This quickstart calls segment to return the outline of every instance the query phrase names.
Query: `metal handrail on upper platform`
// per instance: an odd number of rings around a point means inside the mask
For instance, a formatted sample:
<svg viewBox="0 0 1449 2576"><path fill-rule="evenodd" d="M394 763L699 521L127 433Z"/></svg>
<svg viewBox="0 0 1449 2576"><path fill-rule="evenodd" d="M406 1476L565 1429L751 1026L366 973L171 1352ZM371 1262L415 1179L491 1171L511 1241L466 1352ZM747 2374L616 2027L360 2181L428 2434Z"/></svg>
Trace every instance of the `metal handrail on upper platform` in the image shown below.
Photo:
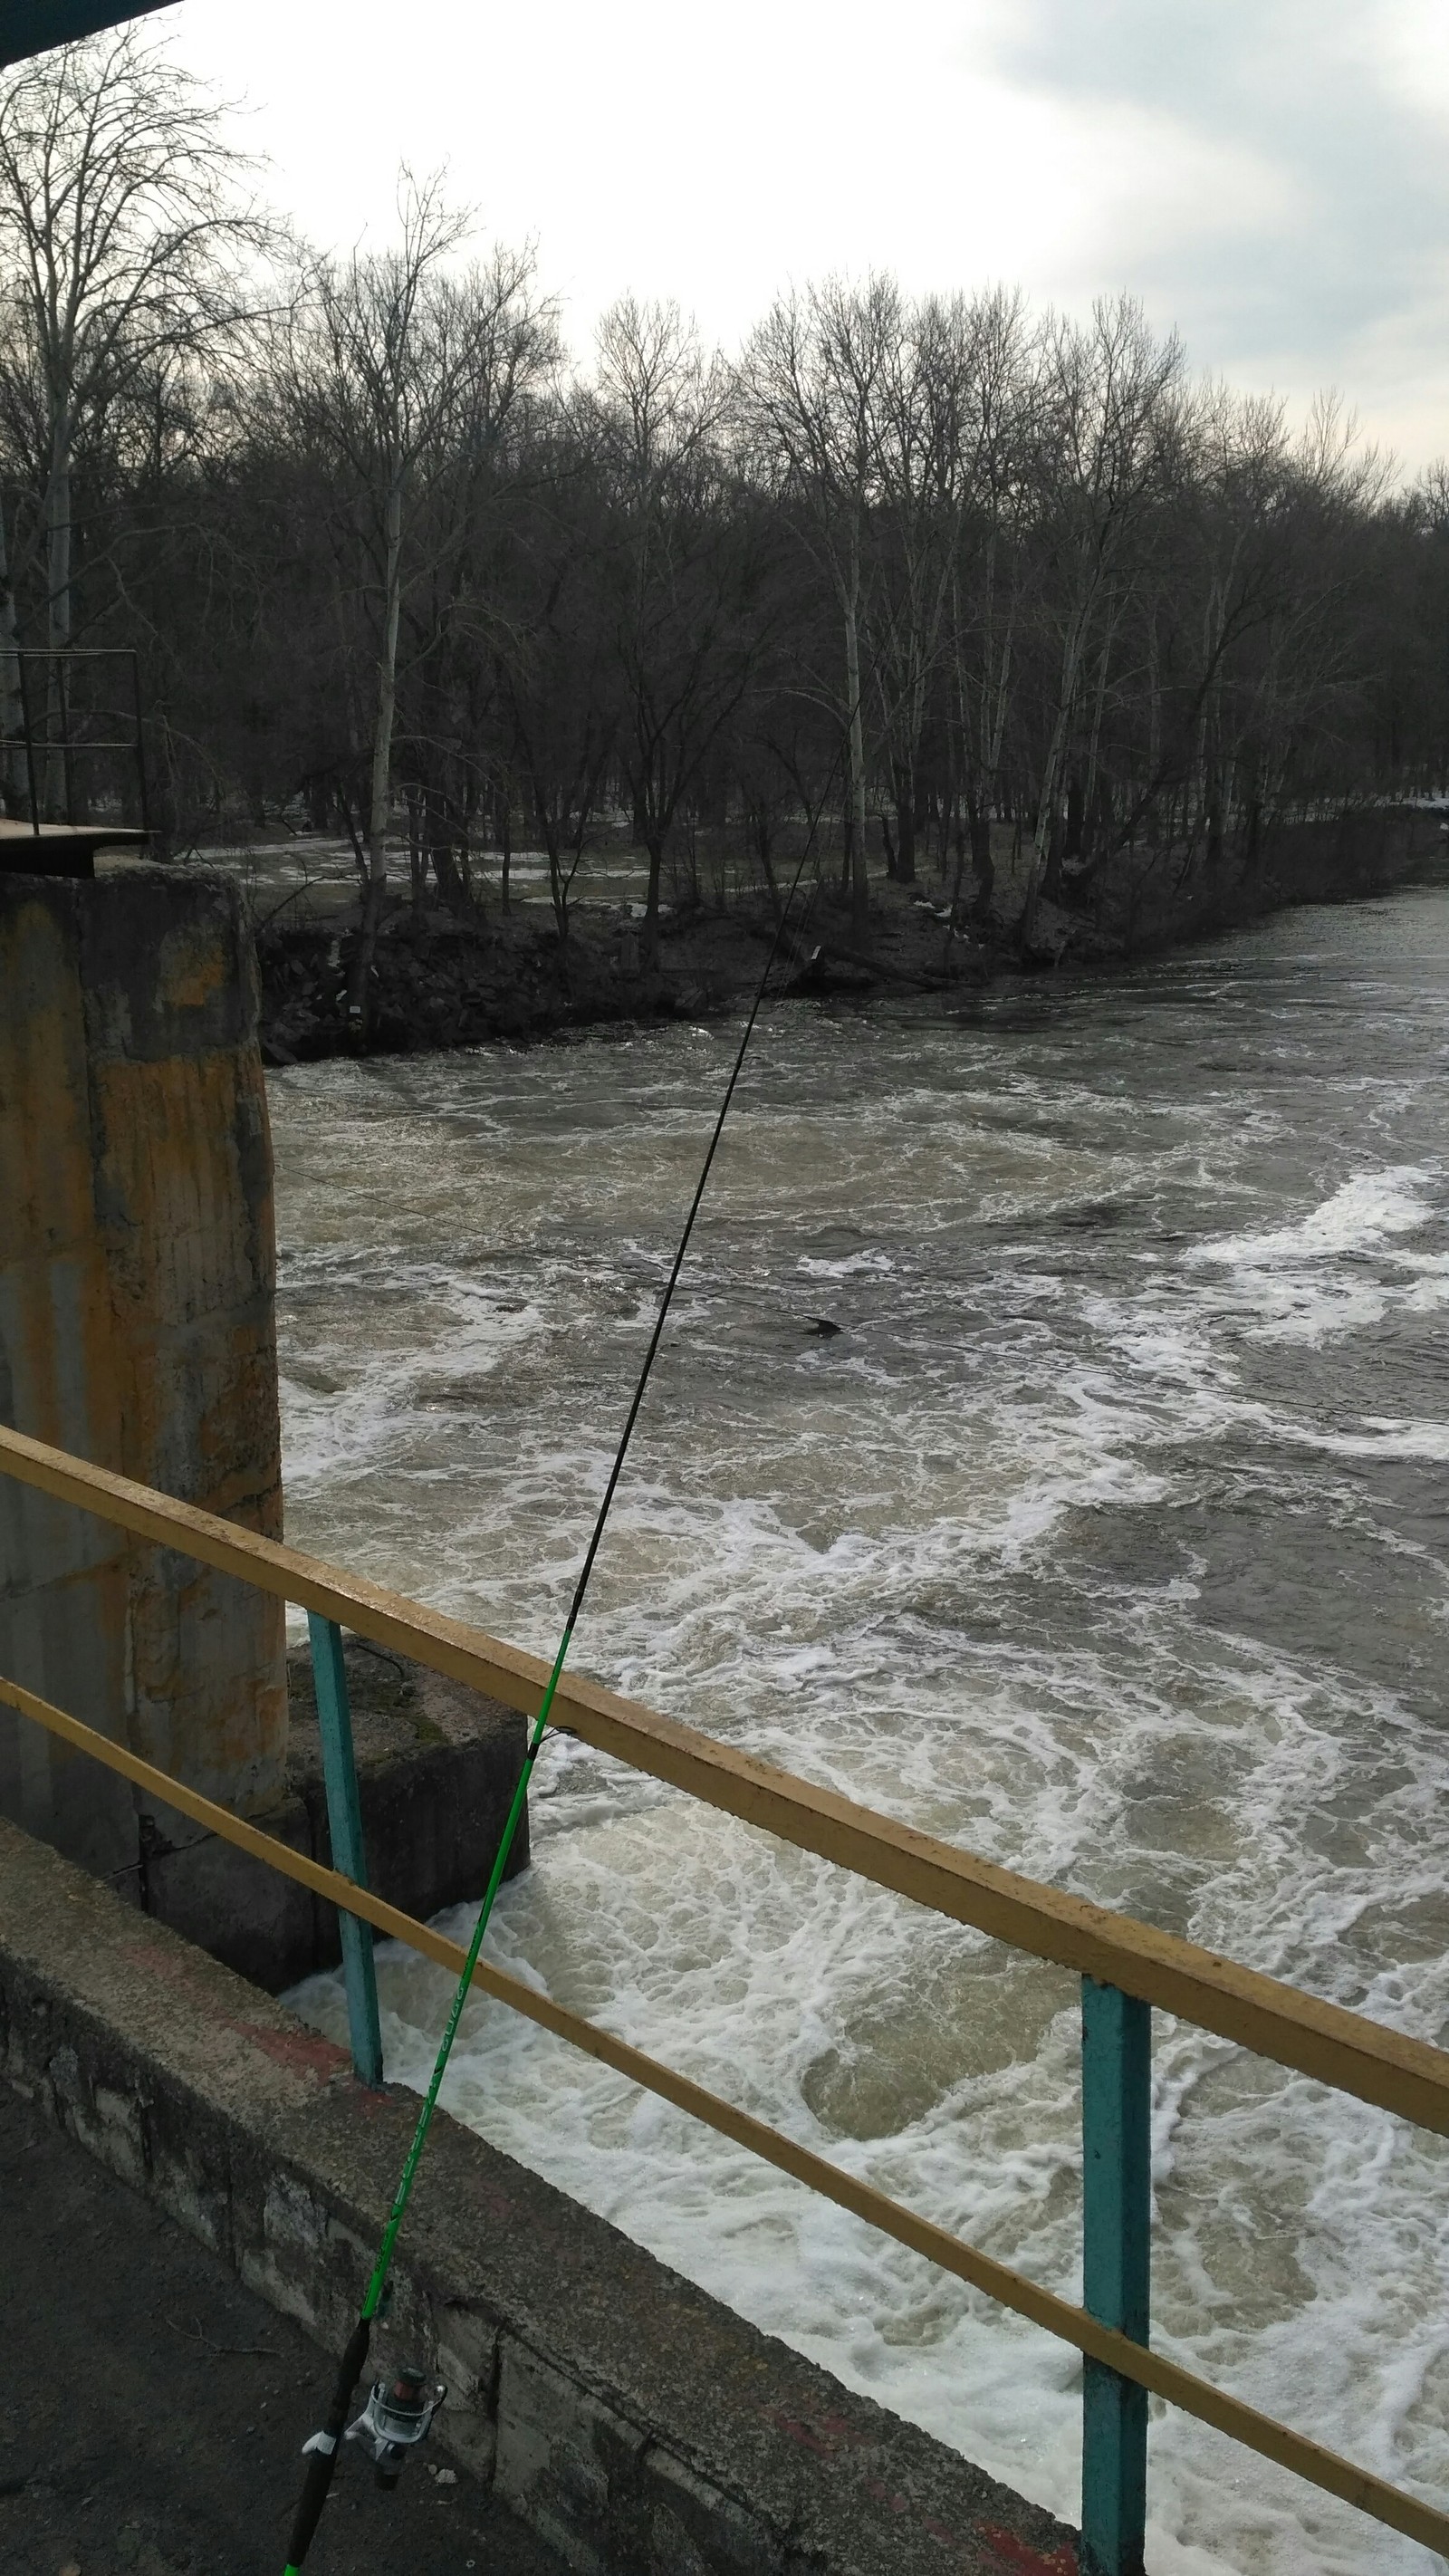
<svg viewBox="0 0 1449 2576"><path fill-rule="evenodd" d="M1150 2007L1155 2006L1438 2134L1449 2135L1449 2054L1138 1921L968 1854L576 1677L559 1688L553 1714L558 1728L716 1808L945 1915L1083 1975L1085 2306L1074 2306L512 1977L480 1960L473 1981L483 1990L1075 2347L1087 2361L1083 2486L1084 2571L1116 2576L1140 2559L1147 2393L1152 2393L1437 2552L1449 2557L1449 2516L1150 2350L1146 2328ZM548 1671L541 1659L342 1570L0 1425L0 1473L304 1608L320 1623L339 1623L519 1709L534 1710ZM460 1974L465 1951L344 1875L304 1857L9 1679L0 1679L0 1701L357 1919Z"/></svg>
<svg viewBox="0 0 1449 2576"><path fill-rule="evenodd" d="M20 735L0 736L0 753L17 747L23 756L31 835L40 841L48 822L83 831L93 828L90 818L75 812L75 764L95 754L124 754L133 771L140 838L150 830L144 750L144 721L138 652L132 647L38 648L13 646L3 648L3 660L15 666L21 721ZM78 666L129 663L128 705L79 710L75 707L73 685ZM45 817L41 808L53 801L49 779L58 762L63 786L64 817ZM91 735L81 730L89 716L124 731ZM37 681L44 703L37 706Z"/></svg>
<svg viewBox="0 0 1449 2576"><path fill-rule="evenodd" d="M0 755L10 796L16 796L9 758L22 752L29 825L25 859L41 873L90 876L95 848L127 842L144 846L150 831L142 689L142 660L130 644L100 644L62 649L8 643L0 655L15 671L15 695L21 708L21 732L0 733ZM98 822L75 809L77 763L96 754L125 757L126 773L134 773L137 824ZM131 668L126 706L77 706L74 687L77 665L128 661ZM23 823L5 822L5 838L23 831ZM62 793L53 790L58 767ZM64 818L53 812L56 804L64 804ZM99 720L104 732L87 732ZM45 705L36 709L36 687Z"/></svg>

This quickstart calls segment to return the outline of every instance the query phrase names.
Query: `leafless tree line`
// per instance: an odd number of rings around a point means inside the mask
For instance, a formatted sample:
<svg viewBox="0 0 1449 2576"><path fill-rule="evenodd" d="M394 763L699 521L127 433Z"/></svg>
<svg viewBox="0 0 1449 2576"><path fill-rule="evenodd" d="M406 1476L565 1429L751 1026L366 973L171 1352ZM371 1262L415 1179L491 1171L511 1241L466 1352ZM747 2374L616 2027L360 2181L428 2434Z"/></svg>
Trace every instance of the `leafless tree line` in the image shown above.
<svg viewBox="0 0 1449 2576"><path fill-rule="evenodd" d="M1200 880L1251 869L1275 819L1436 786L1449 777L1449 479L1441 469L1406 489L1328 401L1295 437L1280 405L1193 380L1182 349L1121 298L1080 320L1035 316L1005 291L908 299L888 276L782 296L733 362L707 350L677 309L623 298L603 321L591 365L570 364L529 251L473 250L470 223L435 183L402 178L393 246L313 259L266 218L210 97L135 32L95 39L20 71L0 97L0 722L14 803L18 646L140 642L144 649L162 818L180 846L233 818L297 808L354 838L363 919L352 971L361 997L403 817L415 891L464 910L478 900L480 850L507 864L519 835L546 852L561 938L583 853L620 816L649 860L646 952L656 944L663 868L685 835L734 834L774 898L778 863L807 830L833 860L856 940L869 936L869 850L907 883L931 863L964 915L993 899L993 826L1010 826L1028 900L1090 905L1125 868Z"/></svg>

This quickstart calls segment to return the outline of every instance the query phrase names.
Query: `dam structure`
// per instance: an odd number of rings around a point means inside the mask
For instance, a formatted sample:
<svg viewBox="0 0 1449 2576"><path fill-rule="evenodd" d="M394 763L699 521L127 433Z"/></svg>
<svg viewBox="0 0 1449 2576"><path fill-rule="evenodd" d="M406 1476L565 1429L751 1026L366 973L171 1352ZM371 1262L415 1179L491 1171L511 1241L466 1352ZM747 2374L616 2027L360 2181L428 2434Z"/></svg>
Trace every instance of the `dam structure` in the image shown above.
<svg viewBox="0 0 1449 2576"><path fill-rule="evenodd" d="M346 2339L412 2128L416 2097L389 2081L371 1957L378 1933L457 1976L464 1951L426 1918L480 1893L548 1671L536 1656L286 1543L281 1528L273 1331L269 1148L244 931L230 889L206 878L131 867L91 884L12 874L0 881L5 1146L12 1227L1 1308L5 1783L0 1841L0 2016L8 2081L331 2351ZM483 1956L472 1974L480 1998L514 2012L1060 2340L1082 2371L1081 2528L1073 2530L755 2328L443 2113L398 2250L397 2297L385 2331L449 2386L433 2441L575 2567L610 2576L946 2567L1044 2576L1135 2576L1144 2565L1149 2401L1181 2409L1430 2550L1449 2551L1449 2513L1187 2369L1152 2344L1150 2114L1153 2013L1166 2013L1438 2135L1449 2134L1449 2055L1186 1940L921 1832L586 1679L565 1675L553 1719L567 1737L715 1811L1080 1979L1083 2290L1075 2303ZM341 1955L350 2044L324 2040L274 1998L301 1973ZM309 1649L285 1657L286 1606L307 1616Z"/></svg>
<svg viewBox="0 0 1449 2576"><path fill-rule="evenodd" d="M478 1895L505 1822L544 1676L531 1658L285 1547L282 1536L271 1161L250 939L229 880L132 862L98 877L46 849L55 872L0 871L0 1180L11 1221L0 1255L0 2010L9 2082L324 2344L342 2343L362 2247L380 2231L412 2117L408 2092L387 2084L371 1949L379 1930L456 1970L462 1955L424 1919ZM403 2243L395 2324L450 2384L438 2441L574 2564L606 2569L898 2565L904 2537L958 2529L970 2563L1064 2570L1076 2561L1061 2526L799 2361L443 2116ZM722 2106L482 1961L476 1985L716 2118ZM272 1996L341 1957L351 2049L319 2041ZM307 1614L309 1646L286 1654L287 1605ZM528 1867L526 1815L507 1867Z"/></svg>

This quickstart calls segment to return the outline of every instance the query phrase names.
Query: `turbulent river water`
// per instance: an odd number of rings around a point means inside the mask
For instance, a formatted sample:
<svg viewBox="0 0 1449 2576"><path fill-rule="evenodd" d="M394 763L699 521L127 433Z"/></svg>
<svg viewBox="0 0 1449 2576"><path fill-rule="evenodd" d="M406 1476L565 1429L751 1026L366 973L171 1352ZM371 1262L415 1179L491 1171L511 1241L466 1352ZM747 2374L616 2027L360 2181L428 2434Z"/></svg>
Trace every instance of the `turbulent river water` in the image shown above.
<svg viewBox="0 0 1449 2576"><path fill-rule="evenodd" d="M1437 2040L1449 2024L1445 1524L1449 1452L1449 890L1308 913L1103 981L1031 985L958 1007L780 1008L761 1026L577 1644L576 1662L642 1699L925 1828ZM544 1652L552 1650L736 1030L677 1028L553 1047L301 1068L274 1076L289 1536ZM1072 1981L751 1834L574 1746L553 1745L534 1795L534 1867L503 1896L490 1946L520 1974L1068 2295L1079 2297L1078 2030ZM1167 2351L1384 2474L1440 2497L1449 2483L1449 2156L1443 2143L1156 2016L1154 2337ZM457 2114L761 2324L1072 2520L1077 2514L1081 2382L1073 2354L495 2006L471 2004L444 2098ZM1174 2413L1153 2416L1148 2567L1162 2576L1357 2576L1440 2564ZM442 1972L384 1950L379 1973L390 2072L422 2081L446 2004ZM303 2009L344 2030L334 1982L312 1981Z"/></svg>

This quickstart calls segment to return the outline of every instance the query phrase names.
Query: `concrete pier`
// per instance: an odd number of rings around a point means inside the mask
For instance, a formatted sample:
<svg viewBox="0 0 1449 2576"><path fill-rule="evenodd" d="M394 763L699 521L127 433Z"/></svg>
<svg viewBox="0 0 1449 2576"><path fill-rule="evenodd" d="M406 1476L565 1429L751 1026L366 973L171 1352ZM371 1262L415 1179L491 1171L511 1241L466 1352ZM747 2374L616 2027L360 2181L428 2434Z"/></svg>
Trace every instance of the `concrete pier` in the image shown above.
<svg viewBox="0 0 1449 2576"><path fill-rule="evenodd" d="M281 1536L270 1142L259 1050L253 949L235 887L222 877L139 865L94 882L0 873L0 1417L21 1430L270 1535ZM282 1605L172 1552L146 1546L0 1477L0 1668L219 1801L245 1813L267 1809L283 1793L287 1725ZM8 1712L0 1712L0 1810L95 1871L118 1878L138 1870L144 1800Z"/></svg>
<svg viewBox="0 0 1449 2576"><path fill-rule="evenodd" d="M407 1659L347 1636L344 1648L368 1875L373 1891L423 1919L481 1896L498 1846L523 1762L527 1728L523 1715ZM162 1809L143 1820L139 1892L142 1910L208 1949L211 1955L273 1993L339 1961L338 1921L333 1907L173 1810ZM309 1652L304 1646L288 1655L290 1718L285 1794L264 1817L268 1834L327 1866L333 1863ZM504 1875L510 1880L529 1864L529 1824L525 1808Z"/></svg>

